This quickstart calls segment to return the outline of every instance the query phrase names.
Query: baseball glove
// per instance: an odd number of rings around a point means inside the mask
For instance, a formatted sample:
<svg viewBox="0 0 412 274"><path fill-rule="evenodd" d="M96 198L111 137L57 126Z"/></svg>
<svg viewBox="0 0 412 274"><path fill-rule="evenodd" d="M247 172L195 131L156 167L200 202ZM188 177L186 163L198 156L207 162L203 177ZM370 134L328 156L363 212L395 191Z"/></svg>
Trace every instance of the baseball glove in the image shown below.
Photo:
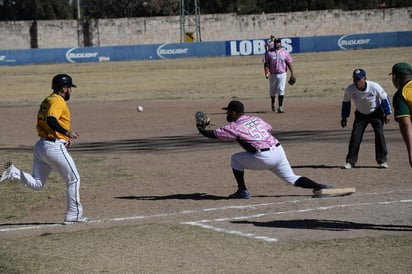
<svg viewBox="0 0 412 274"><path fill-rule="evenodd" d="M204 129L208 126L210 125L211 121L209 117L203 112L201 111L197 111L195 115L196 127Z"/></svg>
<svg viewBox="0 0 412 274"><path fill-rule="evenodd" d="M296 79L294 76L293 78L291 77L288 82L289 85L293 85L296 83Z"/></svg>

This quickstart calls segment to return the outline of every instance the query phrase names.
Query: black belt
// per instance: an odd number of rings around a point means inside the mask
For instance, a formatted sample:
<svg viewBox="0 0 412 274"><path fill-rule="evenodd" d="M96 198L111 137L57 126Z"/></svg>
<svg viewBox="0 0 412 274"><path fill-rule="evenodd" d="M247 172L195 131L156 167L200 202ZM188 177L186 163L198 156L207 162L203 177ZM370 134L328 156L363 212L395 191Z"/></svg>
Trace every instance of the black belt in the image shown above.
<svg viewBox="0 0 412 274"><path fill-rule="evenodd" d="M45 140L50 142L54 142L57 140L54 138L47 138Z"/></svg>
<svg viewBox="0 0 412 274"><path fill-rule="evenodd" d="M271 148L263 148L258 151L262 152L269 151ZM278 143L274 146L276 147L280 146L280 143Z"/></svg>

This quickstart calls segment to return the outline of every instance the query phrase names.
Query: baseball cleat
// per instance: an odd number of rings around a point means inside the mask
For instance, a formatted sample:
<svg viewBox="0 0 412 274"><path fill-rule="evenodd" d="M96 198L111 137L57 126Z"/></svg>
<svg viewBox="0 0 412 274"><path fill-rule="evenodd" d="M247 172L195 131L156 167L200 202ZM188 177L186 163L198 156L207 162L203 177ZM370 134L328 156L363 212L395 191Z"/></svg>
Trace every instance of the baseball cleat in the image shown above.
<svg viewBox="0 0 412 274"><path fill-rule="evenodd" d="M388 162L384 162L380 164L380 168L389 168L388 164L386 163Z"/></svg>
<svg viewBox="0 0 412 274"><path fill-rule="evenodd" d="M13 164L12 166L12 162L9 161L5 163L4 168L1 174L0 182L2 182L6 180L8 180L12 178L11 175L11 171Z"/></svg>
<svg viewBox="0 0 412 274"><path fill-rule="evenodd" d="M278 113L284 113L284 111L283 107L279 107L278 109Z"/></svg>
<svg viewBox="0 0 412 274"><path fill-rule="evenodd" d="M229 199L249 199L250 195L248 191L249 190L239 190L241 189L238 190L234 193L229 196Z"/></svg>
<svg viewBox="0 0 412 274"><path fill-rule="evenodd" d="M85 223L89 221L90 220L86 217L82 217L78 218L74 220L66 220L62 223L65 225L76 224L81 223Z"/></svg>
<svg viewBox="0 0 412 274"><path fill-rule="evenodd" d="M355 192L355 188L323 188L325 189L313 190L313 193L315 198L328 197L335 197L346 196L351 194Z"/></svg>
<svg viewBox="0 0 412 274"><path fill-rule="evenodd" d="M350 169L354 167L354 165L348 162L344 165L345 170L346 169Z"/></svg>

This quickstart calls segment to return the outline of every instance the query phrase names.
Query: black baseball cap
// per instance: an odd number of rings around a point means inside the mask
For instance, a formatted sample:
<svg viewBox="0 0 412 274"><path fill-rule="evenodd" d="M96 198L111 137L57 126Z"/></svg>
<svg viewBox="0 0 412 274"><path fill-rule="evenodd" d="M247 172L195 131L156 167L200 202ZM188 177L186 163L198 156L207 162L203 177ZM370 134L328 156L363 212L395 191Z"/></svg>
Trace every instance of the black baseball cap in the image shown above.
<svg viewBox="0 0 412 274"><path fill-rule="evenodd" d="M233 111L237 113L244 113L244 105L240 101L234 100L230 102L227 107L223 107L222 109L225 110L229 110Z"/></svg>
<svg viewBox="0 0 412 274"><path fill-rule="evenodd" d="M353 74L353 78L359 80L365 77L366 77L366 72L362 69L359 68L359 69L354 70Z"/></svg>
<svg viewBox="0 0 412 274"><path fill-rule="evenodd" d="M276 43L280 43L281 41L281 39L279 38L277 38L273 41Z"/></svg>

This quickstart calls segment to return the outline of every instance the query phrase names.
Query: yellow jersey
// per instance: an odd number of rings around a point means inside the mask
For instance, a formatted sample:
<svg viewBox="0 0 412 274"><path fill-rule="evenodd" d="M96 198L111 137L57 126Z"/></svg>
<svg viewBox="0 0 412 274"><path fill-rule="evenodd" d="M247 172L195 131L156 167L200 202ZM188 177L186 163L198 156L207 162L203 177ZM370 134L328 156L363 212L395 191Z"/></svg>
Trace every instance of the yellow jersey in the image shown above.
<svg viewBox="0 0 412 274"><path fill-rule="evenodd" d="M69 138L63 134L55 131L47 124L47 117L51 116L55 117L60 125L66 130L70 130L70 122L71 124L70 115L70 111L64 98L56 93L52 93L52 94L45 98L42 102L39 109L37 117L37 122L36 129L40 137L48 138L63 139L67 141Z"/></svg>

